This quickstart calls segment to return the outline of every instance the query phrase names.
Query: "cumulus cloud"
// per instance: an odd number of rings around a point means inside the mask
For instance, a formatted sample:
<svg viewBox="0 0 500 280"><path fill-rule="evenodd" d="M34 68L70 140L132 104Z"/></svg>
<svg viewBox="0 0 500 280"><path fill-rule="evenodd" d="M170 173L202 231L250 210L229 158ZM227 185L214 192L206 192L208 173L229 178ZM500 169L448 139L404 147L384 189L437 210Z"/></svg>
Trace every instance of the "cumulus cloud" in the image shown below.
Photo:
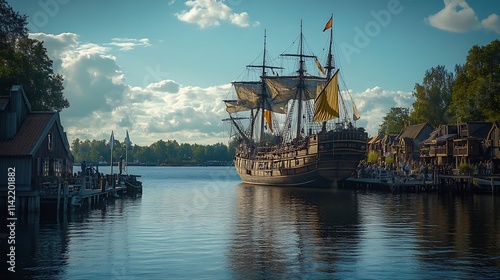
<svg viewBox="0 0 500 280"><path fill-rule="evenodd" d="M370 136L374 136L377 135L379 127L385 117L392 107L398 107L409 108L415 100L411 92L395 91L390 91L386 90L376 85L375 87L366 89L365 91L360 93L350 92L350 93L354 100L361 115L361 119L357 121L357 125L364 127Z"/></svg>
<svg viewBox="0 0 500 280"><path fill-rule="evenodd" d="M481 21L481 24L485 29L494 31L495 33L500 34L500 18L499 16L495 14L491 14L485 19Z"/></svg>
<svg viewBox="0 0 500 280"><path fill-rule="evenodd" d="M226 115L222 99L229 92L230 84L205 88L180 85L173 80L163 79L161 75L153 75L148 83L141 87L128 85L117 59L112 52L117 50L109 43L103 45L79 42L78 35L71 33L53 34L35 33L32 37L43 41L49 56L54 62L54 70L64 76L65 96L70 103L70 107L62 111L61 118L70 141L77 139L109 139L110 131L114 130L116 139L124 140L125 128L129 130L132 142L142 145L148 145L160 139L175 139L180 142L212 143L216 141L227 141L228 136L221 121ZM141 39L137 40L127 39L120 42L135 42L137 46L148 46L149 41ZM119 46L121 50L126 46ZM114 42L120 41L115 38Z"/></svg>
<svg viewBox="0 0 500 280"><path fill-rule="evenodd" d="M221 25L221 21L228 21L235 25L242 27L246 27L251 26L248 13L244 12L238 14L233 12L231 8L222 1L216 0L191 0L185 2L185 5L191 9L187 10L184 10L177 14L176 15L178 19L185 22L196 24L203 28ZM251 25L255 26L259 25L259 22L255 22Z"/></svg>
<svg viewBox="0 0 500 280"><path fill-rule="evenodd" d="M39 33L30 35L44 41L49 55L54 61L54 68L65 77L65 95L71 106L61 112L61 119L70 141L77 139L109 139L110 131L114 130L115 138L123 141L128 128L132 142L141 145L148 145L160 139L175 139L179 142L210 144L227 141L229 126L220 121L227 116L223 101L231 90L231 84L227 84L209 87L182 85L172 80L156 76L143 86L134 86L128 85L116 57L112 55L113 48L96 44L80 42L77 34L65 33L57 35ZM412 93L386 90L379 87L374 87L361 92L350 92L362 116L357 124L366 128L371 136L375 135L383 118L389 111L391 107L409 107L413 101Z"/></svg>
<svg viewBox="0 0 500 280"><path fill-rule="evenodd" d="M500 35L500 20L497 14L492 14L482 21L479 20L475 12L468 4L465 0L444 0L445 7L437 13L426 18L426 21L432 26L442 30L459 33L466 32L473 30L483 29L495 32Z"/></svg>

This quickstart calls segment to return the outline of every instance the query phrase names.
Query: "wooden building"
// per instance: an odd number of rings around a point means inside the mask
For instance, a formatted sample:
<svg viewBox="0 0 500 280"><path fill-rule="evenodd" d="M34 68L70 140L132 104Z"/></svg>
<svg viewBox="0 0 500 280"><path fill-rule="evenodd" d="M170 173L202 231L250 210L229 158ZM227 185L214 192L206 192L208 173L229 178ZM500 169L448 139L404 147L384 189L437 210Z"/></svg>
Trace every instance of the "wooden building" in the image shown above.
<svg viewBox="0 0 500 280"><path fill-rule="evenodd" d="M469 163L472 161L478 161L488 159L483 146L485 140L492 127L492 122L470 122L463 124L459 124L458 129L459 137L455 139L453 145L454 147L453 152L453 156L457 158L457 162L465 162Z"/></svg>
<svg viewBox="0 0 500 280"><path fill-rule="evenodd" d="M492 125L484 142L485 153L488 155L489 159L496 161L500 161L500 122L494 122Z"/></svg>
<svg viewBox="0 0 500 280"><path fill-rule="evenodd" d="M36 112L31 110L31 106L21 86L13 86L8 96L0 96L0 171L0 207L5 207L7 199L8 179L7 168L15 168L15 179L16 211L37 211L40 206L40 190L44 184L53 184L65 180L68 175L72 173L73 159L66 134L61 124L59 112Z"/></svg>
<svg viewBox="0 0 500 280"><path fill-rule="evenodd" d="M422 123L415 125L407 126L396 138L394 148L395 159L399 162L404 163L410 160L420 160L420 153L421 143L428 138L430 133L434 130L433 127L426 123Z"/></svg>
<svg viewBox="0 0 500 280"><path fill-rule="evenodd" d="M440 125L437 129L430 133L429 138L423 141L420 151L420 157L425 161L429 163L434 162L439 165L448 164L454 163L453 153L454 143L453 141L458 137L457 125Z"/></svg>

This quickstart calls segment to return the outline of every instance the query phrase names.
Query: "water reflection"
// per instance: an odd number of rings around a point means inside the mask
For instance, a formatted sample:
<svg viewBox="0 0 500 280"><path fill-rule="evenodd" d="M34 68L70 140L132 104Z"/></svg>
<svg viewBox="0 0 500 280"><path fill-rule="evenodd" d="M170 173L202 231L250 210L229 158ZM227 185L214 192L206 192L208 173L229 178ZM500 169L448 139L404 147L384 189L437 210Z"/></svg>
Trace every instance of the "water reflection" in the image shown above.
<svg viewBox="0 0 500 280"><path fill-rule="evenodd" d="M475 278L498 279L500 275L500 227L498 197L486 195L473 195L462 197L424 193L416 194L359 193L347 191L296 189L242 185L237 187L235 220L230 236L228 255L228 267L235 279L304 278L340 278L399 279L403 276L407 279L433 279L437 278L468 279Z"/></svg>
<svg viewBox="0 0 500 280"><path fill-rule="evenodd" d="M240 184L237 189L235 221L228 254L228 266L233 272L234 279L265 279L288 278L294 275L301 275L308 274L312 271L326 272L335 270L334 264L339 260L345 261L350 257L341 253L348 248L357 247L357 231L350 228L358 226L358 217L356 193L352 192L314 189L267 187L255 186Z"/></svg>

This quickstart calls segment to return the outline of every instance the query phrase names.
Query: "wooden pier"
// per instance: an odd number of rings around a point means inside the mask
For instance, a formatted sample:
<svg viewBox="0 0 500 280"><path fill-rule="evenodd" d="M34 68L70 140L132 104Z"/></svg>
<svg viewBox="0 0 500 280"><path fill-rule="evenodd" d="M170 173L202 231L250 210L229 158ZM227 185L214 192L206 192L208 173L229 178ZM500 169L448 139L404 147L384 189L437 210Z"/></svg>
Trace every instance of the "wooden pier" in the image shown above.
<svg viewBox="0 0 500 280"><path fill-rule="evenodd" d="M399 192L430 192L432 191L458 193L471 192L479 192L496 194L500 193L500 175L492 176L446 175L437 174L433 180L428 178L425 180L417 178L404 178L397 176L394 178L383 179L367 178L347 178L341 187L345 188L363 190Z"/></svg>
<svg viewBox="0 0 500 280"><path fill-rule="evenodd" d="M98 176L88 175L71 180L56 184L48 184L40 189L40 206L42 210L47 209L55 210L58 212L65 212L69 209L91 209L95 206L107 201L117 198L128 196L136 197L142 195L142 183L137 180L138 175L127 175L113 174L115 175Z"/></svg>

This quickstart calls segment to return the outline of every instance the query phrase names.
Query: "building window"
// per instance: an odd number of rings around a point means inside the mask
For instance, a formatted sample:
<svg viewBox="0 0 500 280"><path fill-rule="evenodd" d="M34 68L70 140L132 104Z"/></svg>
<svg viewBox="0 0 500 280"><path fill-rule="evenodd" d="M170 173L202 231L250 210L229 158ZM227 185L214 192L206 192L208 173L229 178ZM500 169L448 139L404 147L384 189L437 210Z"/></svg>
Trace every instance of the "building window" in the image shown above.
<svg viewBox="0 0 500 280"><path fill-rule="evenodd" d="M43 176L45 177L49 176L50 164L50 160L49 158L45 158L45 160L43 162Z"/></svg>
<svg viewBox="0 0 500 280"><path fill-rule="evenodd" d="M61 177L62 173L62 164L61 159L55 159L54 158L53 163L54 176Z"/></svg>
<svg viewBox="0 0 500 280"><path fill-rule="evenodd" d="M51 151L53 150L53 143L52 134L50 133L48 133L47 138L48 146L48 150Z"/></svg>

